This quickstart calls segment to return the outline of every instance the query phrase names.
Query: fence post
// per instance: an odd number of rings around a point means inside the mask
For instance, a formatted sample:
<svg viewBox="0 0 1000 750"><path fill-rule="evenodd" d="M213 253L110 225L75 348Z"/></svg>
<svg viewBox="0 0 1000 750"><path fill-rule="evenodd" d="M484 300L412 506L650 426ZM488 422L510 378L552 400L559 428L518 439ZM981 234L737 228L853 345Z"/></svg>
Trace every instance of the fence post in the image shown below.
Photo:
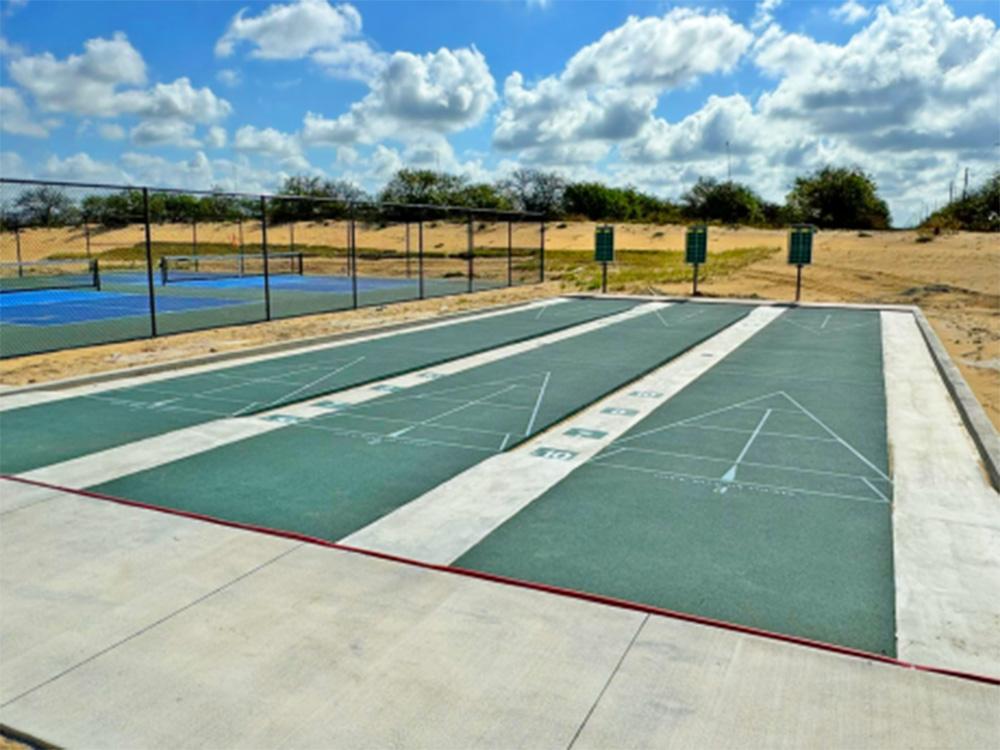
<svg viewBox="0 0 1000 750"><path fill-rule="evenodd" d="M295 225L294 219L290 224L290 252L295 253L295 231L294 233Z"/></svg>
<svg viewBox="0 0 1000 750"><path fill-rule="evenodd" d="M267 208L266 201L266 196L261 195L260 199L261 209L261 228L262 242L261 244L263 267L265 309L265 320L271 321L271 305L269 279L269 267L268 250L267 233L266 212Z"/></svg>
<svg viewBox="0 0 1000 750"><path fill-rule="evenodd" d="M507 227L507 287L513 286L512 281L512 221L508 218Z"/></svg>
<svg viewBox="0 0 1000 750"><path fill-rule="evenodd" d="M197 233L197 218L192 218L192 254L194 257L194 268L196 272L199 268L198 252Z"/></svg>
<svg viewBox="0 0 1000 750"><path fill-rule="evenodd" d="M87 222L87 218L84 217L85 248L87 258L91 258L91 242L89 226Z"/></svg>
<svg viewBox="0 0 1000 750"><path fill-rule="evenodd" d="M418 220L418 265L419 287L419 297L422 301L425 297L424 258L423 220L423 215L421 214Z"/></svg>
<svg viewBox="0 0 1000 750"><path fill-rule="evenodd" d="M409 217L406 217L405 232L405 257L406 277L410 279L412 275L411 268L411 242Z"/></svg>
<svg viewBox="0 0 1000 750"><path fill-rule="evenodd" d="M151 337L157 336L157 326L155 304L155 296L153 263L151 241L151 231L148 187L142 188L145 237L145 248L148 292L150 312Z"/></svg>
<svg viewBox="0 0 1000 750"><path fill-rule="evenodd" d="M15 235L16 255L18 278L23 277L22 254L21 250L20 227L16 226L14 230Z"/></svg>
<svg viewBox="0 0 1000 750"><path fill-rule="evenodd" d="M354 206L352 206L350 211L349 234L349 250L351 259L352 279L352 291L353 305L354 309L358 309L358 289L357 266L356 225Z"/></svg>
<svg viewBox="0 0 1000 750"><path fill-rule="evenodd" d="M468 267L468 292L473 292L474 265L474 234L473 217L470 212L467 219L467 237Z"/></svg>
<svg viewBox="0 0 1000 750"><path fill-rule="evenodd" d="M546 228L544 218L541 222L540 231L540 273L539 282L545 282L545 236Z"/></svg>

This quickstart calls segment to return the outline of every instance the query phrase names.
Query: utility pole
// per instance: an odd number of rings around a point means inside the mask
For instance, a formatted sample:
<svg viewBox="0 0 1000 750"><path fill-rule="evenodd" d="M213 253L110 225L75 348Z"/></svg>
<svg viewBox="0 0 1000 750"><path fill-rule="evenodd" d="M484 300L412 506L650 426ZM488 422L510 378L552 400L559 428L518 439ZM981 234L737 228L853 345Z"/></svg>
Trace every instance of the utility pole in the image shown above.
<svg viewBox="0 0 1000 750"><path fill-rule="evenodd" d="M726 143L727 159L727 178L730 183L732 180L730 143L727 139Z"/></svg>
<svg viewBox="0 0 1000 750"><path fill-rule="evenodd" d="M949 184L949 203L952 203L954 199L953 197L954 191L954 180L952 180Z"/></svg>
<svg viewBox="0 0 1000 750"><path fill-rule="evenodd" d="M965 199L968 190L969 178L969 169L967 166L965 170L962 198Z"/></svg>

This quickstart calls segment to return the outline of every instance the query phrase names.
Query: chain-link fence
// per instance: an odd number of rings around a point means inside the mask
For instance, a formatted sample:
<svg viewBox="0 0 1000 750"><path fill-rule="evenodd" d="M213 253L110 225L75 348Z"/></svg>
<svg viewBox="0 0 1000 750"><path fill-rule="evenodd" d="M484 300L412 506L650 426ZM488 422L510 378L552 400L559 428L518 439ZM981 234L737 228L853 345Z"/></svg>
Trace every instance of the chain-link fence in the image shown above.
<svg viewBox="0 0 1000 750"><path fill-rule="evenodd" d="M534 283L544 280L544 223L541 215L460 207L348 203L327 199L0 179L0 358L46 351Z"/></svg>

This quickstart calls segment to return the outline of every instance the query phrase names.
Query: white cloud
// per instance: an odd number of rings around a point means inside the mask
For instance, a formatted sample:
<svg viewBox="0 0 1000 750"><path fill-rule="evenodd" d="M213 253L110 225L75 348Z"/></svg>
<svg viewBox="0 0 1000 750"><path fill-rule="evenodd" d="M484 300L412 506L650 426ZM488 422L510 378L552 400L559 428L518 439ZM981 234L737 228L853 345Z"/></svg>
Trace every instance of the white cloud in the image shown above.
<svg viewBox="0 0 1000 750"><path fill-rule="evenodd" d="M0 35L0 55L16 58L23 54L23 48L20 46L9 42L4 36Z"/></svg>
<svg viewBox="0 0 1000 750"><path fill-rule="evenodd" d="M756 6L755 14L751 23L751 27L756 30L763 28L771 24L774 19L774 12L783 2L783 0L759 0Z"/></svg>
<svg viewBox="0 0 1000 750"><path fill-rule="evenodd" d="M300 0L296 3L271 5L257 16L246 16L246 9L241 10L232 20L224 35L216 43L215 52L218 57L230 57L239 44L246 43L252 47L251 56L259 59L286 60L310 58L334 76L370 80L380 70L385 58L360 37L362 25L361 15L352 5L344 4L335 6L324 0Z"/></svg>
<svg viewBox="0 0 1000 750"><path fill-rule="evenodd" d="M10 76L30 93L43 111L64 112L85 116L113 117L127 113L147 118L178 118L193 122L214 122L227 116L231 110L229 103L219 98L208 88L194 89L188 78L180 78L169 84L158 84L148 89L133 88L146 83L146 67L143 58L122 33L117 33L110 39L95 38L85 41L83 55L71 55L64 60L58 60L50 53L18 57L9 63Z"/></svg>
<svg viewBox="0 0 1000 750"><path fill-rule="evenodd" d="M414 134L454 132L478 124L496 99L495 83L482 54L476 48L452 50L442 48L436 52L420 55L397 51L371 84L371 92L346 113L333 120L310 112L304 119L303 139L310 144L343 145L355 143L373 143L387 136L405 140Z"/></svg>
<svg viewBox="0 0 1000 750"><path fill-rule="evenodd" d="M140 146L159 146L196 147L201 144L194 136L194 126L184 121L173 119L165 120L145 120L141 122L130 131L130 139L133 144Z"/></svg>
<svg viewBox="0 0 1000 750"><path fill-rule="evenodd" d="M45 161L38 175L46 179L89 182L100 182L134 184L132 178L120 168L111 164L95 160L83 151L62 159L53 155Z"/></svg>
<svg viewBox="0 0 1000 750"><path fill-rule="evenodd" d="M35 121L32 117L30 111L17 90L9 87L0 87L0 132L5 132L9 134L43 138L48 136L48 128L43 124Z"/></svg>
<svg viewBox="0 0 1000 750"><path fill-rule="evenodd" d="M242 74L236 69L227 68L221 70L216 73L216 79L222 84L231 88L239 86L242 82Z"/></svg>
<svg viewBox="0 0 1000 750"><path fill-rule="evenodd" d="M613 146L638 136L653 123L653 114L662 93L691 83L703 75L732 70L751 43L752 34L724 15L678 8L661 17L631 18L572 56L559 76L549 76L531 85L516 71L505 80L503 106L494 128L493 144L502 151L517 152L521 160L547 165L592 163L609 155Z"/></svg>
<svg viewBox="0 0 1000 750"><path fill-rule="evenodd" d="M227 132L222 126L213 126L208 129L205 141L207 146L217 149L220 149L225 147L227 143Z"/></svg>
<svg viewBox="0 0 1000 750"><path fill-rule="evenodd" d="M123 127L117 124L110 123L108 124L104 124L98 127L98 132L103 139L110 140L122 140L125 136L125 131Z"/></svg>
<svg viewBox="0 0 1000 750"><path fill-rule="evenodd" d="M847 24L854 24L868 17L871 13L871 9L864 6L855 0L847 0L843 4L830 10L830 16Z"/></svg>
<svg viewBox="0 0 1000 750"><path fill-rule="evenodd" d="M600 40L583 48L570 59L561 78L563 84L574 88L610 87L647 88L656 91L680 87L705 74L731 70L750 44L753 35L725 15L715 13L705 14L685 8L677 8L662 17L637 18L631 17L621 26L603 35Z"/></svg>
<svg viewBox="0 0 1000 750"><path fill-rule="evenodd" d="M754 101L741 96L710 97L699 110L673 123L658 118L645 126L638 137L619 146L624 162L609 167L622 181L680 192L700 174L724 179L727 173L726 141L731 152L734 178L750 183L770 200L782 200L795 176L828 164L863 167L875 178L898 223L912 222L928 195L945 195L948 180L965 164L984 174L995 168L998 92L995 83L1000 55L1000 32L992 21L982 17L959 17L941 0L902 2L876 9L869 24L841 45L819 42L802 34L789 34L773 23L758 39L752 52L755 64L778 82Z"/></svg>
<svg viewBox="0 0 1000 750"><path fill-rule="evenodd" d="M238 151L266 155L277 159L284 167L295 170L309 170L313 168L303 156L299 139L296 135L284 133L272 128L259 129L248 125L240 128L235 132L233 146Z"/></svg>

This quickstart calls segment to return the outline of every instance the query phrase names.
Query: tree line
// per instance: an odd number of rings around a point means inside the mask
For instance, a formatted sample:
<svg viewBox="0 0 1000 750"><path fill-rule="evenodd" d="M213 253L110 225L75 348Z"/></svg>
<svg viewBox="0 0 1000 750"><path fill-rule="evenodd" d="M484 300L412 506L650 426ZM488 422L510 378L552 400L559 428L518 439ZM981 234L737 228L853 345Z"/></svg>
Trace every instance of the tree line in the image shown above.
<svg viewBox="0 0 1000 750"><path fill-rule="evenodd" d="M661 224L699 222L767 227L779 227L802 221L822 228L885 229L891 225L891 214L872 177L860 169L828 166L796 178L783 204L767 202L746 183L701 178L675 201L654 196L632 187L612 187L599 182L565 180L556 173L530 169L516 169L509 177L492 183L474 182L464 177L431 170L400 169L377 194L371 196L350 182L300 175L286 179L277 196L267 198L266 208L268 223L337 219L346 216L350 204L375 203L382 205L356 208L355 215L377 221L394 221L413 216L407 205L474 207L504 211L528 211L543 214L550 220L586 220ZM142 221L144 214L143 191L131 188L73 199L65 189L46 185L22 190L2 211L2 228L76 225L84 222L112 228ZM232 196L220 190L204 195L149 191L150 220L159 223L259 220L262 208L259 198ZM981 188L945 206L926 220L926 225L950 229L1000 230L1000 171Z"/></svg>

